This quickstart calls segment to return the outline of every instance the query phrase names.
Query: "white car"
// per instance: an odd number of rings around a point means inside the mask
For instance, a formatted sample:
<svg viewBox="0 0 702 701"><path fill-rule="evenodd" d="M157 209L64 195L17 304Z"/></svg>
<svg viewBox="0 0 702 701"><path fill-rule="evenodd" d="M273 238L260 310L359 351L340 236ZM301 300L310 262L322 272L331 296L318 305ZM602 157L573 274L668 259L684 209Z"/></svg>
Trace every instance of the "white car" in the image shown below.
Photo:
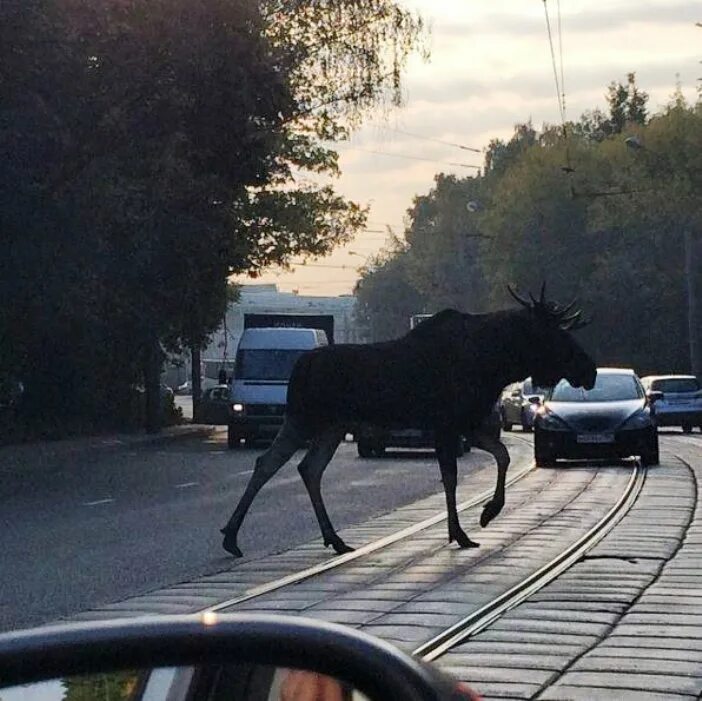
<svg viewBox="0 0 702 701"><path fill-rule="evenodd" d="M655 403L654 416L657 425L662 427L667 426L681 426L684 433L690 433L695 425L702 429L702 388L698 379L691 375L662 375L642 377L641 381L647 392L662 392L664 396Z"/></svg>

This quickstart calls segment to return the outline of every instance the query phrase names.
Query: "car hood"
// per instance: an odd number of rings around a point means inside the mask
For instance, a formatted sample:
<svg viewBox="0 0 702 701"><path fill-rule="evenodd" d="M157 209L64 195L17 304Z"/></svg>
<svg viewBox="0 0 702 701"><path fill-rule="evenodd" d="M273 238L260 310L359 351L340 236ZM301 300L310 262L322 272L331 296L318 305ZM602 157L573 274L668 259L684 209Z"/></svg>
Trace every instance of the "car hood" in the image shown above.
<svg viewBox="0 0 702 701"><path fill-rule="evenodd" d="M586 432L610 431L615 430L631 416L638 411L644 408L646 402L642 399L635 400L604 402L547 402L546 406L548 410L566 423L572 430Z"/></svg>

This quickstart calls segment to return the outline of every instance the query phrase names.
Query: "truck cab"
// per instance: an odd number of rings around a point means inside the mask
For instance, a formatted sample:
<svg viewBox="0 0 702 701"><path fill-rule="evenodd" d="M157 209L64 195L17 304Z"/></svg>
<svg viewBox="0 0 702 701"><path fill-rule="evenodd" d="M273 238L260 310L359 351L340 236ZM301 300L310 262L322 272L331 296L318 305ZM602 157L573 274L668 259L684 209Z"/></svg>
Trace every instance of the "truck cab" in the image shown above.
<svg viewBox="0 0 702 701"><path fill-rule="evenodd" d="M283 422L286 406L288 382L296 361L304 352L328 344L327 336L323 330L308 328L249 328L245 329L238 346L230 395L230 416L228 428L228 444L231 449L241 445L242 440L251 443L259 439L273 439Z"/></svg>

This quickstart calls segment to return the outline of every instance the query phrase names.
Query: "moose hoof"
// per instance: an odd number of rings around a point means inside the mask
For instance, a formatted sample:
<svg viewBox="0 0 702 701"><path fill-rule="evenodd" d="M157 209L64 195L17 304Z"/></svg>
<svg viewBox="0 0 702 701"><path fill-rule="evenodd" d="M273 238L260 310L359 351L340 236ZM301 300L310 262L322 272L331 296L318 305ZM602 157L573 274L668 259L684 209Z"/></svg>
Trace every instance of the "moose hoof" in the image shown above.
<svg viewBox="0 0 702 701"><path fill-rule="evenodd" d="M331 546L337 554L343 554L353 552L354 548L347 545L342 539L336 537L332 539L325 539L324 543L325 547Z"/></svg>
<svg viewBox="0 0 702 701"><path fill-rule="evenodd" d="M472 540L461 530L461 531L455 534L450 534L449 539L449 543L455 540L461 549L476 548L480 546L480 544Z"/></svg>
<svg viewBox="0 0 702 701"><path fill-rule="evenodd" d="M243 554L237 544L237 540L236 535L228 533L226 530L222 529L222 533L224 534L224 538L222 543L222 547L234 557L239 558L243 556Z"/></svg>
<svg viewBox="0 0 702 701"><path fill-rule="evenodd" d="M480 523L481 527L486 527L500 512L503 506L503 502L497 502L493 500L486 504L482 512L480 519Z"/></svg>

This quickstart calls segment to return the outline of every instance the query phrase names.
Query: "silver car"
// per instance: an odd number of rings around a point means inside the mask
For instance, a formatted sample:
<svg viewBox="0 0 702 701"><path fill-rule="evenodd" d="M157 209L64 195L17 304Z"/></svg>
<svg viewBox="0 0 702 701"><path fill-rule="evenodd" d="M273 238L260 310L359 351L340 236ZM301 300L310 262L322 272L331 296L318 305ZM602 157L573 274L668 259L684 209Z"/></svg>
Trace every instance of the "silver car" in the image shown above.
<svg viewBox="0 0 702 701"><path fill-rule="evenodd" d="M641 381L647 393L654 392L662 392L663 396L655 402L654 419L658 426L680 426L685 433L691 433L694 425L702 428L702 388L698 379L691 375L662 375L642 377Z"/></svg>
<svg viewBox="0 0 702 701"><path fill-rule="evenodd" d="M543 400L546 393L545 389L534 385L530 377L524 381L508 385L503 391L500 402L500 415L502 423L502 428L506 431L510 431L515 424L520 425L523 431L530 432L533 428L536 412Z"/></svg>

